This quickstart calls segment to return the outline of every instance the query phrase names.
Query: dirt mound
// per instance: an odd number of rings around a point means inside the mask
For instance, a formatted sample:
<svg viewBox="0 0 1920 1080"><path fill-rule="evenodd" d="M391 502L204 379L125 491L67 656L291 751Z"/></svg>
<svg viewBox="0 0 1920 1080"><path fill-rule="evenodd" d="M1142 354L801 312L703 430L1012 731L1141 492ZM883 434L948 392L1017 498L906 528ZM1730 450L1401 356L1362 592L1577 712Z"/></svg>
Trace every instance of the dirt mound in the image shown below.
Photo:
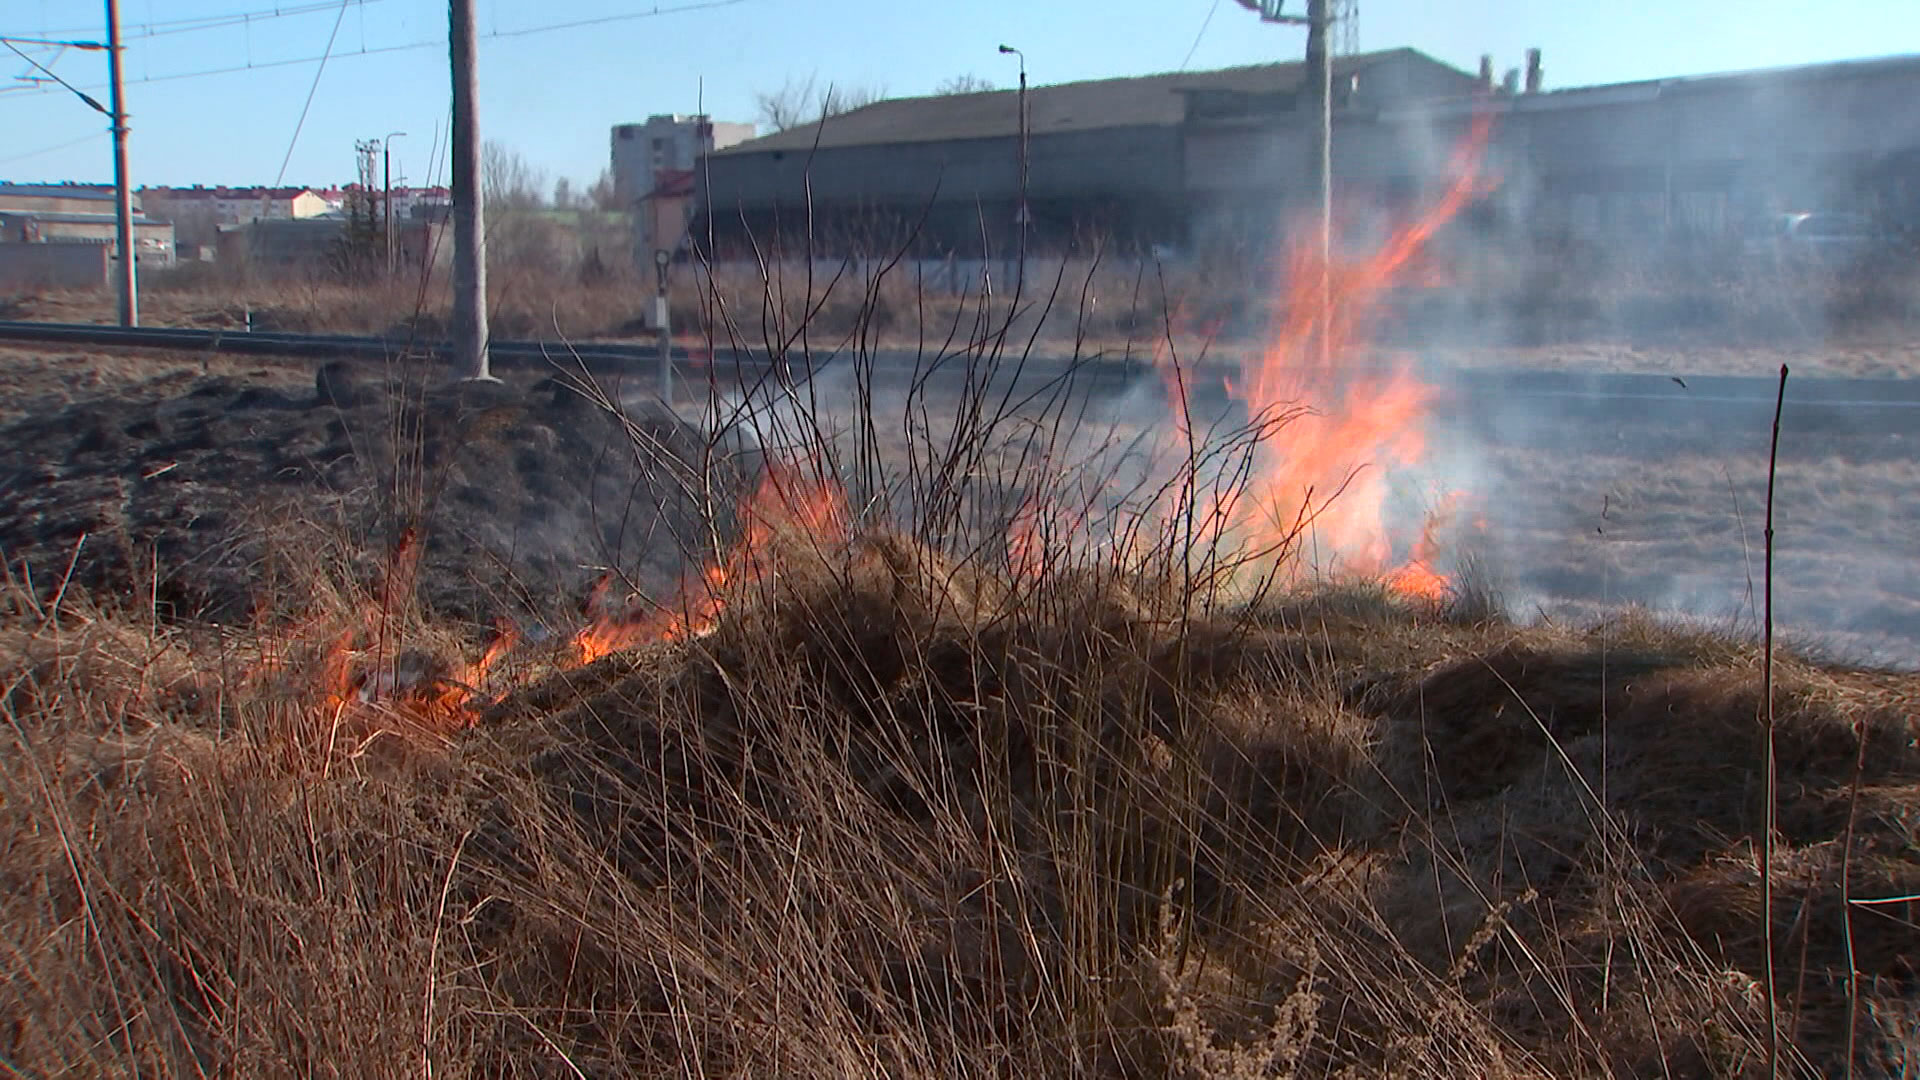
<svg viewBox="0 0 1920 1080"><path fill-rule="evenodd" d="M481 620L516 611L543 617L610 571L642 591L666 591L676 583L685 552L703 550L713 507L723 518L735 495L727 478L752 466L717 451L699 430L653 406L611 411L562 380L513 385L425 381L421 375L335 362L318 369L311 390L257 385L222 376L201 377L158 399L95 397L0 429L0 553L45 589L71 574L71 583L157 603L173 617L235 619L252 610L278 610L262 592L280 581L311 580L314 559L363 578L376 573L381 554L410 531L424 539L421 598L439 613Z"/></svg>

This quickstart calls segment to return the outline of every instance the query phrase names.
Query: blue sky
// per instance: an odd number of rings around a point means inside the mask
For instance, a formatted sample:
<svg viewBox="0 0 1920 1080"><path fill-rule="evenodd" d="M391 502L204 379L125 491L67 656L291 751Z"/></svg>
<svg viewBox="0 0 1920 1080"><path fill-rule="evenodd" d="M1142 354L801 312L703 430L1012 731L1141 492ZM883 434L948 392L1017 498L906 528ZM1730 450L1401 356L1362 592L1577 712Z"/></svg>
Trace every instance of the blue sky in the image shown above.
<svg viewBox="0 0 1920 1080"><path fill-rule="evenodd" d="M884 88L893 95L925 93L947 78L968 73L1011 87L1017 68L995 49L1003 41L1022 47L1035 83L1290 59L1300 54L1302 31L1263 25L1232 0L988 0L954 4L912 4L896 0L703 0L659 0L660 15L624 19L656 5L613 0L479 0L483 130L552 175L589 182L606 163L609 126L655 113L695 111L701 103L718 119L754 119L754 93L807 77ZM353 141L397 130L395 168L415 183L443 179L447 91L445 0L144 0L121 0L127 59L133 178L137 184L238 184L275 182L323 184L351 179ZM1622 3L1544 3L1539 0L1361 0L1360 48L1414 47L1469 71L1487 51L1501 69L1520 65L1525 47L1542 47L1548 88L1920 50L1920 0L1628 0ZM111 178L105 120L63 90L40 90L15 78L33 71L21 57L0 49L0 177L16 181ZM98 0L8 0L0 6L0 36L97 38L104 34ZM85 90L106 80L102 53L22 47ZM184 21L277 10L283 14L208 28ZM303 124L301 114L331 36L332 49ZM536 33L521 31L610 18L606 21Z"/></svg>

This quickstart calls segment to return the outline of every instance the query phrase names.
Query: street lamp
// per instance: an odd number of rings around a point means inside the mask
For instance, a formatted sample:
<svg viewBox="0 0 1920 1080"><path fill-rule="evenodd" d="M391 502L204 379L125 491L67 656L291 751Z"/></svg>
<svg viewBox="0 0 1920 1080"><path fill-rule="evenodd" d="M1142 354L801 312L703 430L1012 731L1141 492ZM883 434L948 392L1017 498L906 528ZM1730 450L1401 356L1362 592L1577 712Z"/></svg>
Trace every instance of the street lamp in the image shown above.
<svg viewBox="0 0 1920 1080"><path fill-rule="evenodd" d="M1027 104L1027 90L1028 82L1024 54L1020 49L1002 43L998 48L999 53L1017 55L1019 66L1018 121L1019 191L1016 222L1024 228L1031 219L1027 198L1028 194L1028 168L1029 124Z"/></svg>
<svg viewBox="0 0 1920 1080"><path fill-rule="evenodd" d="M396 248L393 231L393 216L391 202L391 139L398 137L404 137L407 133L403 131L391 131L382 139L383 167L383 203L384 235L386 252L387 274L390 279L395 273Z"/></svg>
<svg viewBox="0 0 1920 1080"><path fill-rule="evenodd" d="M1028 202L1028 140L1029 126L1027 104L1027 89L1028 83L1024 53L1018 48L1005 44L1000 44L997 51L1003 55L1011 54L1017 56L1019 65L1018 118L1018 194L1015 220L1020 229L1020 266L1018 276L1023 276L1027 232L1031 217Z"/></svg>

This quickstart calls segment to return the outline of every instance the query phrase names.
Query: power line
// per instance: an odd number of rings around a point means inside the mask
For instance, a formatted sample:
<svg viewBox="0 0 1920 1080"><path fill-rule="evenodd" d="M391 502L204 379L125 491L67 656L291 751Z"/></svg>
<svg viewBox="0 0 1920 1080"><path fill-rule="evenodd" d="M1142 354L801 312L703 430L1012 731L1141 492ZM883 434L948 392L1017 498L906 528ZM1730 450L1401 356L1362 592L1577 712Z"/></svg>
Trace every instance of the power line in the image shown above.
<svg viewBox="0 0 1920 1080"><path fill-rule="evenodd" d="M494 31L480 34L482 39L509 39L588 26L643 19L675 14L737 6L751 0L704 0L670 7L656 6L651 10L514 29ZM125 81L130 84L159 83L292 66L326 61L325 55L249 63L242 65L144 77ZM380 55L429 48L445 48L445 38L439 38L333 53L332 58ZM10 96L27 97L52 92L43 86L0 88L0 102ZM105 84L93 84L87 89L101 89Z"/></svg>
<svg viewBox="0 0 1920 1080"><path fill-rule="evenodd" d="M1192 60L1199 47L1219 5L1219 0L1214 0L1207 13L1196 35L1194 40L1180 66L1179 71L1185 71Z"/></svg>
<svg viewBox="0 0 1920 1080"><path fill-rule="evenodd" d="M307 4L283 5L261 10L167 20L147 21L134 25L145 29L140 33L122 33L123 40L148 38L220 29L263 21L332 11L335 7L333 0L316 0ZM99 27L95 25L44 31L49 36L97 32ZM347 0L361 7L381 0Z"/></svg>
<svg viewBox="0 0 1920 1080"><path fill-rule="evenodd" d="M106 132L94 132L75 139L23 153L0 158L0 165L6 165L92 142L106 137Z"/></svg>
<svg viewBox="0 0 1920 1080"><path fill-rule="evenodd" d="M275 188L281 184L314 99L328 59L331 53L346 11L350 4L350 0L341 0L333 28L315 74L275 182Z"/></svg>
<svg viewBox="0 0 1920 1080"><path fill-rule="evenodd" d="M495 30L479 36L486 39L514 38L557 31L712 8L734 6L747 0L708 0L704 2L663 8L657 4L649 11L611 15L511 30Z"/></svg>
<svg viewBox="0 0 1920 1080"><path fill-rule="evenodd" d="M10 40L0 39L0 44L4 44L12 51L54 81L74 94L93 109L101 113L110 115L109 111L96 100L78 88L67 82L49 68L21 50Z"/></svg>

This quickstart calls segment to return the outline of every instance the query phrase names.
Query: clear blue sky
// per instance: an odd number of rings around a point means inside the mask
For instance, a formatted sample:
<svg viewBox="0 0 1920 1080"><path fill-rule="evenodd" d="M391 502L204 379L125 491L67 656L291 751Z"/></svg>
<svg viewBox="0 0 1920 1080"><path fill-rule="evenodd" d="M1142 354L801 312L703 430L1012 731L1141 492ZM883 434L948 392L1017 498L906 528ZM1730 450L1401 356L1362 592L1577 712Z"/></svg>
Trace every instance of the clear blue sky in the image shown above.
<svg viewBox="0 0 1920 1080"><path fill-rule="evenodd" d="M702 0L659 0L662 14L515 36L519 30L651 11L654 4L617 0L480 0L482 128L551 175L589 182L606 163L609 126L660 112L694 112L701 101L717 119L752 120L755 93L806 76L914 95L965 72L1011 87L1017 68L995 49L1003 41L1023 48L1035 83L1261 62L1300 54L1302 31L1260 24L1233 0L989 0L920 5L896 0L748 0L673 12ZM441 0L240 0L121 0L127 54L133 178L137 184L271 184L287 159L286 182L319 185L352 179L352 141L400 129L395 166L414 182L444 179L444 157L431 154L447 114L445 0ZM1360 48L1411 46L1470 71L1483 51L1495 54L1497 68L1518 67L1527 46L1543 47L1547 86L1556 87L1920 51L1920 0L1639 0L1604 2L1361 0ZM103 119L63 90L40 91L15 79L34 72L21 57L0 49L0 178L17 181L110 179L111 159ZM8 0L0 6L0 35L98 38L104 34L98 0ZM84 90L105 83L102 53L28 48L29 53ZM291 14L187 32L181 21L277 10ZM296 141L302 107L337 20L333 50ZM237 67L250 70L185 78L171 76Z"/></svg>

